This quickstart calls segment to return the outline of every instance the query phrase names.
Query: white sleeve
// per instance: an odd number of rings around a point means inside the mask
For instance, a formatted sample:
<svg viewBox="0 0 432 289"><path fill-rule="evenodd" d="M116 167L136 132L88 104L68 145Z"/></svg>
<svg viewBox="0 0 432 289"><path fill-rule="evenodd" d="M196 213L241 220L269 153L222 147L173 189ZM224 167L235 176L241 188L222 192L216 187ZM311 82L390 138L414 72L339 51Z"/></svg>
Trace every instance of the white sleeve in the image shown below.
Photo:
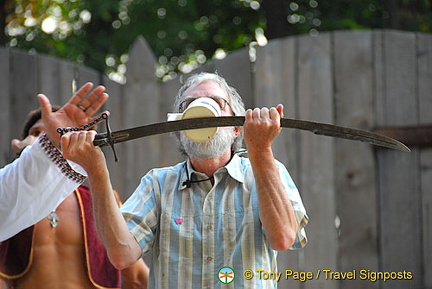
<svg viewBox="0 0 432 289"><path fill-rule="evenodd" d="M45 217L54 209L72 192L85 180L86 174L82 167L63 158L60 152L48 139L44 133L31 147L26 148L18 159L12 163L0 169L0 242L10 238L24 229L38 222Z"/></svg>

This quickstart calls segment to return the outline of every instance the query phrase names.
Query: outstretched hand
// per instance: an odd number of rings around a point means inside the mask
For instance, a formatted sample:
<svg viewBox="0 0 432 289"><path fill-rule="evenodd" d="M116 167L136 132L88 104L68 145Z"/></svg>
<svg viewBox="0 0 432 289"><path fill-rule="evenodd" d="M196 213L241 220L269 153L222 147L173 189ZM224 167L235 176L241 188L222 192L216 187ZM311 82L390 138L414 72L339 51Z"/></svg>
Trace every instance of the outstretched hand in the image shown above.
<svg viewBox="0 0 432 289"><path fill-rule="evenodd" d="M51 108L51 104L47 96L40 94L38 96L42 112L42 119L46 128L46 132L50 140L58 147L60 142L60 135L57 131L57 127L77 127L90 122L93 120L92 116L99 110L109 97L105 90L105 86L98 86L92 90L93 84L89 82L81 87L62 108L55 112L52 112Z"/></svg>

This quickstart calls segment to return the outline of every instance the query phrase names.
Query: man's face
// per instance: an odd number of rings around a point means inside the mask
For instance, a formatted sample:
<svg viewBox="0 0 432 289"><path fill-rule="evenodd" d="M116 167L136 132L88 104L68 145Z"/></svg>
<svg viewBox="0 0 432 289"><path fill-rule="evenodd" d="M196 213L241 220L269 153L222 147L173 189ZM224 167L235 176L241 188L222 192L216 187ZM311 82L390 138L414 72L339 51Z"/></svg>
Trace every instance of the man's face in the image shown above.
<svg viewBox="0 0 432 289"><path fill-rule="evenodd" d="M11 147L13 152L19 155L24 148L29 145L32 145L35 141L45 130L42 120L38 120L30 129L29 131L29 135L24 139L23 140L13 139L11 143Z"/></svg>
<svg viewBox="0 0 432 289"><path fill-rule="evenodd" d="M220 127L212 139L204 142L194 142L190 140L182 133L180 133L180 142L188 156L201 159L219 157L228 149L230 149L235 138L238 134L238 130L232 127ZM215 97L224 99L230 104L230 99L226 92L219 85L212 81L205 81L198 85L188 88L184 93L184 101L192 98L207 97ZM226 105L221 110L221 115L229 116L233 114L230 105Z"/></svg>
<svg viewBox="0 0 432 289"><path fill-rule="evenodd" d="M217 101L221 106L221 114L226 116L233 115L233 111L231 110L230 103L230 99L228 95L225 90L221 88L218 84L212 81L204 81L198 85L190 87L183 93L183 97L184 97L183 101L191 100L189 103L197 98L204 97L208 97L212 98L216 100L221 99L227 100L224 102ZM226 102L229 105L225 105Z"/></svg>

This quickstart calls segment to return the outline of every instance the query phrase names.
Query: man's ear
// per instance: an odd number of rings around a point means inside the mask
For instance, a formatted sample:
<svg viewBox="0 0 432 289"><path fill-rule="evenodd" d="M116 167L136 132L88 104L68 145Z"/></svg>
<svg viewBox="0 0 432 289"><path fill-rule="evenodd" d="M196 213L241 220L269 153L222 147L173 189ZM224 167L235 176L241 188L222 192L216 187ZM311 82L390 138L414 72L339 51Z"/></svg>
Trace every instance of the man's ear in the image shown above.
<svg viewBox="0 0 432 289"><path fill-rule="evenodd" d="M241 127L235 127L234 130L235 138L240 135L241 131Z"/></svg>
<svg viewBox="0 0 432 289"><path fill-rule="evenodd" d="M26 147L33 144L36 141L37 137L35 136L29 135L23 140L13 139L11 142L11 148L14 153L18 155L22 154L21 153L24 149Z"/></svg>
<svg viewBox="0 0 432 289"><path fill-rule="evenodd" d="M20 154L24 147L25 146L23 146L21 141L17 139L13 139L11 142L11 148L14 153L18 155Z"/></svg>

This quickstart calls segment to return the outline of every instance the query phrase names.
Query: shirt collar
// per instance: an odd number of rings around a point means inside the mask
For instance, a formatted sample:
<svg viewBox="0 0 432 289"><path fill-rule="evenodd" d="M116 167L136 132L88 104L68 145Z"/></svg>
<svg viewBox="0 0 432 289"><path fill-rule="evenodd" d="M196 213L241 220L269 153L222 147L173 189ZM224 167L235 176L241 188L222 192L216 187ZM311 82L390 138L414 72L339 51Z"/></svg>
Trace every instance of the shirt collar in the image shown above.
<svg viewBox="0 0 432 289"><path fill-rule="evenodd" d="M230 176L239 182L242 183L244 182L244 177L242 164L243 160L243 157L239 156L239 154L234 154L234 155L230 161L225 167L227 170Z"/></svg>
<svg viewBox="0 0 432 289"><path fill-rule="evenodd" d="M230 176L234 179L241 183L245 182L244 181L244 176L242 168L243 157L238 155L239 154L235 154L232 158L228 163L228 164L218 170L215 174L217 174L223 171L227 171ZM178 190L182 190L186 188L185 182L192 179L193 173L198 175L203 174L194 170L189 159L187 161L183 162Z"/></svg>

